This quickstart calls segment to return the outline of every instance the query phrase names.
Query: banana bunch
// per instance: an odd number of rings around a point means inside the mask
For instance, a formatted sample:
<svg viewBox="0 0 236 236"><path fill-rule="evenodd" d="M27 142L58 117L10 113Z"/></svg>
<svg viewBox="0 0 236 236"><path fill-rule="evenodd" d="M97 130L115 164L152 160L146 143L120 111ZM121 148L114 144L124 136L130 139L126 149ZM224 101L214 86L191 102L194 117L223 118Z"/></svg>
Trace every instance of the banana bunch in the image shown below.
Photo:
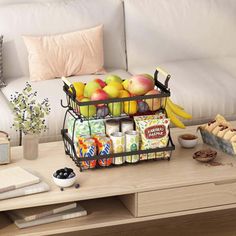
<svg viewBox="0 0 236 236"><path fill-rule="evenodd" d="M185 113L184 108L172 102L170 98L167 98L166 103L166 111L167 115L170 119L173 124L178 127L184 129L185 127L185 126L182 121L177 118L177 116L181 117L185 119L192 119L192 116L186 112Z"/></svg>

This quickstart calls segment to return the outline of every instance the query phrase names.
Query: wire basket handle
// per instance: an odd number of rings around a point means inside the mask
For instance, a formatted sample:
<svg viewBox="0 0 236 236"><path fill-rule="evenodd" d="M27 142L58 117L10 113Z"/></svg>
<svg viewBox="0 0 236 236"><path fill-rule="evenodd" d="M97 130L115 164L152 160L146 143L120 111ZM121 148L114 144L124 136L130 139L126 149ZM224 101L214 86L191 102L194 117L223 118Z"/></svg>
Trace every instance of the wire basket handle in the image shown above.
<svg viewBox="0 0 236 236"><path fill-rule="evenodd" d="M67 90L71 89L72 94L74 99L76 98L76 91L73 84L65 77L61 77L61 78L64 83L64 85Z"/></svg>
<svg viewBox="0 0 236 236"><path fill-rule="evenodd" d="M161 74L166 78L164 84L166 88L168 88L168 84L171 77L171 75L169 74L161 68L159 67L157 67L155 72L154 77L155 81L158 81L158 76L159 72Z"/></svg>

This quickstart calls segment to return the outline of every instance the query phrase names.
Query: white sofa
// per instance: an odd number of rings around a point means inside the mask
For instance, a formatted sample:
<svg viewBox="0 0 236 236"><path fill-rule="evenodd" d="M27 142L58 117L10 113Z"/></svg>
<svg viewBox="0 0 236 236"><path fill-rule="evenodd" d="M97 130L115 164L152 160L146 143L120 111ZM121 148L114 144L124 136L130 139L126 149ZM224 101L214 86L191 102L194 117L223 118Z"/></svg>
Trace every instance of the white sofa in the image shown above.
<svg viewBox="0 0 236 236"><path fill-rule="evenodd" d="M157 65L168 71L172 76L170 84L173 100L183 105L193 116L191 123L201 123L213 118L218 112L230 119L236 118L236 94L234 90L236 86L236 2L232 0L180 0L177 5L175 0L63 0L52 1L42 0L35 1L13 0L5 0L0 2L0 34L4 34L4 70L7 86L0 91L0 103L2 116L0 116L0 128L10 133L14 142L18 139L17 135L10 127L12 117L9 111L9 105L7 101L12 93L21 89L29 78L27 52L21 37L22 34L41 35L63 33L91 27L103 23L105 32L104 46L105 54L105 67L109 73L119 75L124 79L138 73L153 73ZM40 98L48 97L52 107L52 112L48 120L49 131L42 135L41 141L51 141L60 139L60 130L62 126L64 111L60 106L60 100L65 98L62 89L62 82L58 80L31 83L33 88L37 90ZM71 81L78 80L87 81L96 76L85 76L73 77Z"/></svg>

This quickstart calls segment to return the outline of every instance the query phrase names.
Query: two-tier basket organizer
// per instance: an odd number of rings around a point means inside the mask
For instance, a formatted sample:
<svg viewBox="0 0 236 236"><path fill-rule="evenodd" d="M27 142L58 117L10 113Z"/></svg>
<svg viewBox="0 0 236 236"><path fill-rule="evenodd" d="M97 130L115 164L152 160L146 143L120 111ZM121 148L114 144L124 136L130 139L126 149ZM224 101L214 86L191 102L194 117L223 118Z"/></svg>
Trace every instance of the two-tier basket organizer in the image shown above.
<svg viewBox="0 0 236 236"><path fill-rule="evenodd" d="M141 155L150 154L156 155L158 153L168 153L168 157L161 157L158 155L159 158L151 159L147 159L147 161L153 161L162 159L166 159L170 160L172 152L175 148L171 136L169 129L169 140L167 146L162 148L158 148L145 150L141 150L126 152L118 153L114 153L107 155L97 155L86 157L82 157L78 155L78 147L76 147L74 137L75 125L78 120L81 122L100 119L96 115L92 117L88 118L81 115L79 111L82 106L88 107L88 114L89 112L89 105L99 105L103 104L112 106L113 104L118 102L135 101L158 98L161 102L161 109L166 115L165 108L166 102L166 98L170 96L170 90L168 87L168 83L171 76L160 69L157 69L154 74L154 79L156 88L158 88L160 92L159 94L151 95L137 96L121 98L115 98L106 100L81 102L76 99L76 91L72 83L71 83L66 79L63 80L64 84L63 89L66 95L67 102L65 106L61 101L62 108L66 108L66 111L63 124L62 135L65 148L65 153L70 156L75 163L80 169L81 172L84 169L83 164L85 161L89 166L85 169L90 169L90 162L94 160L98 161L110 158L114 159L117 158L138 155L140 161L136 162L141 163L145 161L140 159ZM69 115L74 118L73 131L73 135L69 135L66 126L67 116ZM118 117L113 117L110 112L104 119L115 119L119 118L128 117L126 114L122 114ZM165 84L161 83L158 79L158 74L163 74L165 77ZM132 165L136 163L126 163L125 164ZM145 114L139 113L138 115L147 115ZM109 167L115 166L117 165L109 165ZM100 167L98 164L96 167ZM157 112L156 110L153 114Z"/></svg>

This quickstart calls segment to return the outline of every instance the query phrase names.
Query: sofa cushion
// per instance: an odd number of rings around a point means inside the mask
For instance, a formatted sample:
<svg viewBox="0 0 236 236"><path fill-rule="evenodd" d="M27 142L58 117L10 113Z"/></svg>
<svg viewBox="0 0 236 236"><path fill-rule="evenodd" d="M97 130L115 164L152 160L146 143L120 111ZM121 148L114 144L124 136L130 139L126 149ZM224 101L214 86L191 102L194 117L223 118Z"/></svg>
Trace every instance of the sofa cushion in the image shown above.
<svg viewBox="0 0 236 236"><path fill-rule="evenodd" d="M34 91L38 91L38 98L39 102L45 98L49 98L49 102L51 105L51 111L50 115L46 119L47 124L48 128L49 128L47 132L42 134L41 141L44 142L60 140L62 135L60 134L63 124L63 120L66 110L60 106L61 99L63 100L63 104L66 104L66 96L62 89L63 83L60 79L56 80L51 80L34 82L30 82ZM17 91L21 91L25 86L26 81L30 79L27 77L23 77L18 79L12 79L8 81L8 86L2 89L2 92L9 101L11 95ZM76 81L87 82L95 78L99 78L104 79L107 75L83 75L81 76L76 76L68 78L72 82ZM125 79L130 77L130 74L123 70L108 70L108 74L115 74ZM5 120L4 118L4 129L8 131L11 124L9 121L7 123L7 117L9 117L9 114L8 113ZM16 141L17 133L11 130L11 135L15 144ZM0 117L0 127L2 127L1 119L2 115ZM1 96L0 99L0 106L1 105ZM9 112L9 111L4 112L4 114ZM1 107L1 111L2 113L2 106Z"/></svg>
<svg viewBox="0 0 236 236"><path fill-rule="evenodd" d="M128 68L131 70L138 67L153 65L157 65L164 62L179 60L206 58L212 58L224 56L236 56L236 24L236 0L230 0L168 0L124 0L125 7L127 48Z"/></svg>
<svg viewBox="0 0 236 236"><path fill-rule="evenodd" d="M29 77L27 54L27 51L22 38L21 35L33 35L35 36L59 34L71 32L93 27L103 23L104 27L104 50L105 68L126 68L125 45L124 34L123 11L122 2L118 0L65 0L64 1L60 1L40 3L36 2L21 4L0 5L0 32L5 36L4 51L4 71L5 77L18 78L24 76Z"/></svg>
<svg viewBox="0 0 236 236"><path fill-rule="evenodd" d="M31 81L46 80L75 75L95 74L104 73L103 36L103 26L101 25L96 27L90 28L85 30L51 36L23 36L24 41L28 51L30 78Z"/></svg>
<svg viewBox="0 0 236 236"><path fill-rule="evenodd" d="M223 58L181 61L160 64L162 65L159 66L172 75L169 85L171 92L171 97L173 101L181 105L189 112L193 114L193 120L186 124L197 124L208 121L213 118L219 113L231 120L236 118L236 57L227 57ZM148 67L139 67L131 69L131 73L135 74L144 73L148 73L153 74L156 65L150 66ZM160 77L160 81L164 82L164 78Z"/></svg>

